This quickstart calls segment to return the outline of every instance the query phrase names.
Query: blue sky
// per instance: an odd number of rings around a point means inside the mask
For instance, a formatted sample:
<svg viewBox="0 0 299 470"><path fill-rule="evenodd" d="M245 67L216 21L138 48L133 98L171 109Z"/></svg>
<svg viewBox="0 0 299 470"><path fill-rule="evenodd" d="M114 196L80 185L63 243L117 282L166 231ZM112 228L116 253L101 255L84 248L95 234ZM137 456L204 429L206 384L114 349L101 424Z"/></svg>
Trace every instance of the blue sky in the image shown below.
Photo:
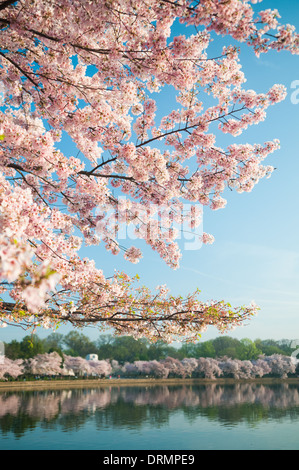
<svg viewBox="0 0 299 470"><path fill-rule="evenodd" d="M270 179L261 180L251 193L238 194L230 191L225 194L228 204L224 210L212 211L205 208L203 214L203 230L215 236L215 243L196 250L186 250L183 254L180 270L173 271L153 252L145 246L143 258L138 265L132 265L119 256L111 256L102 246L82 249L82 254L95 259L98 267L102 268L107 276L112 274L114 269L127 271L130 275L138 273L143 283L153 288L157 285L166 283L173 293L185 295L199 288L203 300L225 300L236 306L249 304L253 300L261 307L260 313L246 325L226 333L235 338L267 339L299 338L299 255L298 242L299 236L298 197L299 157L299 104L295 104L293 97L299 99L299 85L297 84L298 93L291 87L293 82L299 79L299 57L285 52L264 54L258 59L250 49L243 45L240 58L247 79L246 88L265 93L274 83L286 85L288 95L285 101L269 109L266 121L247 130L238 139L221 135L217 145L228 145L233 142L244 143L260 143L277 138L281 141L281 148L267 158L266 163L277 168ZM281 22L294 24L299 32L299 0L264 0L261 4L256 5L255 9L277 8L281 14ZM0 340L7 341L26 335L18 328L0 329ZM212 328L203 334L202 341L218 336L220 332ZM88 328L83 331L94 340L100 333L95 329ZM42 338L52 331L39 329L38 333ZM169 98L161 93L161 105ZM63 328L57 332L66 333L71 329ZM217 48L216 39L213 48L221 50L223 45ZM226 44L234 42L226 39Z"/></svg>

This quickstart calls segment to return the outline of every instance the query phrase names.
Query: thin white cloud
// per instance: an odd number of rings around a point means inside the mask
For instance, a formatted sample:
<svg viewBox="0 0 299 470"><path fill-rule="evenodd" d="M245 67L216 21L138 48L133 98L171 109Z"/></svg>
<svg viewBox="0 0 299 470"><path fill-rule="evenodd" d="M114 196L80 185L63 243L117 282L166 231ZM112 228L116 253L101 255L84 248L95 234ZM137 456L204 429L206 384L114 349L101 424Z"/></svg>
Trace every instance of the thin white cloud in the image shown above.
<svg viewBox="0 0 299 470"><path fill-rule="evenodd" d="M281 248L274 249L271 247L253 244L232 243L226 242L217 250L216 259L218 259L220 268L223 272L223 265L227 266L226 277L218 276L212 273L204 272L195 268L185 266L181 266L181 269L196 273L200 276L228 285L259 293L271 294L276 298L279 296L290 297L299 296L299 253L287 249ZM250 282L246 281L247 278L250 277ZM215 266L215 257L212 264ZM244 282L239 280L243 278Z"/></svg>

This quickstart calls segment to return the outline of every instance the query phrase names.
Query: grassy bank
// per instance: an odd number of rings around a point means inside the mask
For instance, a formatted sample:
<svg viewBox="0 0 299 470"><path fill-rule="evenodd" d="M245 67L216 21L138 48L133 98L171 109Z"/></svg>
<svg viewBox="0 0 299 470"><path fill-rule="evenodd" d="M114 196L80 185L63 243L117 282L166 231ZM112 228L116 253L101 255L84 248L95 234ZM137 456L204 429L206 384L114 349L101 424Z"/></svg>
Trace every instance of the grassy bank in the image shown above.
<svg viewBox="0 0 299 470"><path fill-rule="evenodd" d="M11 382L0 382L0 391L22 391L26 390L30 391L43 390L52 390L82 388L122 387L135 386L151 386L190 385L221 384L255 383L263 384L267 385L281 383L299 384L299 378L289 378L285 379L275 378L245 379L219 378L214 380L202 378L196 379L182 379L176 378L172 379L111 379L57 380L43 380L23 382L19 381Z"/></svg>

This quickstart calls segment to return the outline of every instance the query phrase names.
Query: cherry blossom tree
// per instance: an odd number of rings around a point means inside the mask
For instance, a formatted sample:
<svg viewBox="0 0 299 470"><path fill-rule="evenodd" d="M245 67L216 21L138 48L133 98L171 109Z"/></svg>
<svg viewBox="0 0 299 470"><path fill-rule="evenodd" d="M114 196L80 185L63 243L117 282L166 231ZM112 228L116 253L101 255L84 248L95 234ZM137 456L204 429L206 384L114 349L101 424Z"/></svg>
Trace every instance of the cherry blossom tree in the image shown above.
<svg viewBox="0 0 299 470"><path fill-rule="evenodd" d="M200 376L202 376L209 379L216 379L216 377L220 377L223 373L223 372L222 368L221 368L218 360L213 358L199 358L198 361L198 365L196 369L195 368L195 373Z"/></svg>
<svg viewBox="0 0 299 470"><path fill-rule="evenodd" d="M72 371L70 375L74 374L78 374L80 376L87 375L91 375L92 373L93 368L92 368L87 360L81 357L74 357L66 355L64 355L64 364L67 370Z"/></svg>
<svg viewBox="0 0 299 470"><path fill-rule="evenodd" d="M256 313L256 306L234 307L223 301L202 302L197 291L181 299L180 294L170 295L164 285L152 292L125 273L116 273L108 279L92 259L80 258L81 243L92 246L102 245L114 255L122 253L127 260L137 264L143 254L137 246L121 246L118 235L122 227L133 223L136 237L142 239L171 267L177 270L181 256L174 224L186 221L192 229L199 223L198 204L215 210L225 207L224 191L229 188L238 192L251 191L260 179L271 175L273 168L263 160L280 146L278 141L252 145L233 143L225 149L216 144L216 130L236 137L249 127L265 119L268 108L285 98L285 87L276 84L263 94L246 89L237 46L227 46L215 57L210 57L208 50L212 34L225 35L251 47L258 56L270 50L285 50L298 55L299 41L293 26L280 24L277 10L265 10L256 15L252 6L258 0L147 0L142 2L134 0L91 1L18 0L0 2L0 74L2 102L0 112L0 274L3 299L0 312L2 324L18 324L24 327L55 327L63 322L77 326L93 324L114 329L115 333L169 340L176 336L195 339L210 324L222 331L239 324ZM175 93L177 106L158 119L157 92L171 89ZM60 149L66 135L77 149L70 155ZM209 94L214 104L206 108L200 96ZM173 25L181 23L183 33L173 38ZM201 237L202 243L213 243L213 236L204 232ZM185 202L190 205L187 215L183 210Z"/></svg>
<svg viewBox="0 0 299 470"><path fill-rule="evenodd" d="M74 375L76 374L80 376L86 375L89 376L106 376L112 373L112 367L109 361L103 360L88 360L84 358L80 357L75 357L67 355L64 355L64 365L65 375Z"/></svg>
<svg viewBox="0 0 299 470"><path fill-rule="evenodd" d="M109 361L111 365L112 369L111 373L119 376L122 371L122 367L117 360L113 359Z"/></svg>
<svg viewBox="0 0 299 470"><path fill-rule="evenodd" d="M163 364L159 361L155 360L151 360L153 361L150 361L151 367L151 373L157 378L163 378L163 379L167 378L169 374L169 370L165 366L165 364Z"/></svg>
<svg viewBox="0 0 299 470"><path fill-rule="evenodd" d="M262 359L269 365L272 374L278 376L282 378L286 378L289 374L295 374L296 370L296 366L292 359L292 357L280 355L281 354L275 354L270 356L266 356Z"/></svg>
<svg viewBox="0 0 299 470"><path fill-rule="evenodd" d="M271 373L271 368L269 363L270 362L266 360L261 356L256 360L252 361L253 368L252 369L253 372L256 377L262 377Z"/></svg>
<svg viewBox="0 0 299 470"><path fill-rule="evenodd" d="M28 373L34 375L50 376L52 375L56 376L61 375L69 375L67 370L62 366L62 358L56 351L51 353L46 353L37 355L32 358L27 359L24 364L25 370Z"/></svg>
<svg viewBox="0 0 299 470"><path fill-rule="evenodd" d="M90 367L91 375L96 376L107 376L111 374L112 372L112 366L109 361L103 360L89 360L88 362Z"/></svg>
<svg viewBox="0 0 299 470"><path fill-rule="evenodd" d="M0 380L7 380L8 376L9 376L15 379L20 376L24 373L24 364L22 359L20 359L12 360L6 357L5 356L3 362L0 363Z"/></svg>
<svg viewBox="0 0 299 470"><path fill-rule="evenodd" d="M184 365L177 359L170 357L168 357L164 359L159 362L168 370L168 377L181 377L185 378L186 372Z"/></svg>
<svg viewBox="0 0 299 470"><path fill-rule="evenodd" d="M193 373L197 368L198 366L198 362L196 359L192 358L184 358L181 362L185 370L185 376L187 377L191 377Z"/></svg>
<svg viewBox="0 0 299 470"><path fill-rule="evenodd" d="M171 357L161 360L127 362L122 366L114 360L110 361L106 360L89 361L81 357L75 357L64 355L64 364L57 352L38 355L26 360L19 359L13 360L6 358L0 366L0 380L7 380L8 377L17 378L25 374L48 376L87 376L108 377L111 373L124 377L144 378L151 377L164 379L171 378L202 378L214 380L220 377L238 380L246 380L272 376L285 379L296 374L296 366L291 357L277 354L270 356L262 356L256 360L242 360L225 357L221 358L185 358L180 361Z"/></svg>
<svg viewBox="0 0 299 470"><path fill-rule="evenodd" d="M166 364L159 361L154 360L150 361L135 361L132 363L126 362L121 369L121 373L125 376L141 376L145 377L152 376L158 378L167 378L170 372L170 371Z"/></svg>
<svg viewBox="0 0 299 470"><path fill-rule="evenodd" d="M253 378L257 375L260 376L260 371L255 368L254 367L252 362L248 360L243 360L227 358L222 358L224 359L219 362L219 366L222 371L224 375L231 376L236 379L248 379Z"/></svg>

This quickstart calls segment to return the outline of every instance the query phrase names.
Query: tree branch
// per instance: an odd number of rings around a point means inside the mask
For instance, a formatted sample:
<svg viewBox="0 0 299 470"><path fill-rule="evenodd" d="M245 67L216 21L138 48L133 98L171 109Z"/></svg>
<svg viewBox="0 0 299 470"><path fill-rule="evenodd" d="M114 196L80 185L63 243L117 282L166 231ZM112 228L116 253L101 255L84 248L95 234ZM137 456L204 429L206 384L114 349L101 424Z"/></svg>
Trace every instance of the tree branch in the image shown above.
<svg viewBox="0 0 299 470"><path fill-rule="evenodd" d="M17 3L17 1L15 0L7 0L0 3L0 11L3 10L9 6L15 3Z"/></svg>

